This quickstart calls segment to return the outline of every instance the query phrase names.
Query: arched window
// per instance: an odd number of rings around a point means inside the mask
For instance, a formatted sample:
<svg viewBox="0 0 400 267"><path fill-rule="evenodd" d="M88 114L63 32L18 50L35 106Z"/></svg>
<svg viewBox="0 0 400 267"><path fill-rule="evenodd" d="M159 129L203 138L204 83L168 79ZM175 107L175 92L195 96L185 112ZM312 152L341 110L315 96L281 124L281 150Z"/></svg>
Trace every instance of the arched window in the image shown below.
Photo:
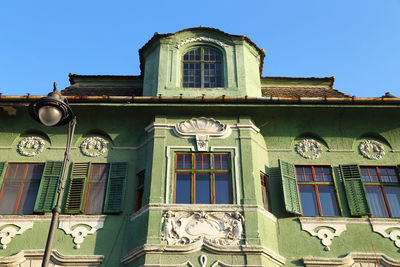
<svg viewBox="0 0 400 267"><path fill-rule="evenodd" d="M220 52L216 50L209 47L197 47L189 51L184 54L182 60L182 86L188 88L210 88L221 87L223 86L222 71L222 56Z"/></svg>

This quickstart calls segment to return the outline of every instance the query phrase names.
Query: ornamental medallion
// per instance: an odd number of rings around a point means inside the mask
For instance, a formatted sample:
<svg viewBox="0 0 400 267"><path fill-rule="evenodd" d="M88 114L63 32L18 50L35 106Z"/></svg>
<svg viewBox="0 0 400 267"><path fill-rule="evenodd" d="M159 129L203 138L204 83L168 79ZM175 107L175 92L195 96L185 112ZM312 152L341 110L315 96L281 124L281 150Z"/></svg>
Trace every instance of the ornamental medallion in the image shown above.
<svg viewBox="0 0 400 267"><path fill-rule="evenodd" d="M31 157L35 156L39 154L43 151L45 143L45 142L42 138L33 136L31 137L26 137L19 142L18 147L18 151L21 155Z"/></svg>
<svg viewBox="0 0 400 267"><path fill-rule="evenodd" d="M384 148L382 144L376 141L372 140L366 140L362 142L361 142L359 146L360 153L365 157L372 160L377 160L383 158L385 154L385 152Z"/></svg>
<svg viewBox="0 0 400 267"><path fill-rule="evenodd" d="M107 150L107 141L104 139L100 137L90 137L85 139L82 143L80 147L83 154L90 157L97 157L103 155Z"/></svg>
<svg viewBox="0 0 400 267"><path fill-rule="evenodd" d="M296 144L296 150L298 154L307 159L316 159L320 157L322 153L322 147L320 143L313 139L303 139Z"/></svg>

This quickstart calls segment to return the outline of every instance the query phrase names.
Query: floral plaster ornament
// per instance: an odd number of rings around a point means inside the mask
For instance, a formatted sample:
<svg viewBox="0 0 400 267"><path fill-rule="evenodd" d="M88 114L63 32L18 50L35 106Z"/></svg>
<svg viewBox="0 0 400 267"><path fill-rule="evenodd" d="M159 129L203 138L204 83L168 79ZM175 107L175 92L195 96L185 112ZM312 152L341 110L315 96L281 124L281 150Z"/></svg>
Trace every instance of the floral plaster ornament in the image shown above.
<svg viewBox="0 0 400 267"><path fill-rule="evenodd" d="M366 140L362 142L361 142L359 146L359 149L362 155L367 158L373 160L377 160L383 158L385 154L385 151L383 145L376 141L372 140Z"/></svg>
<svg viewBox="0 0 400 267"><path fill-rule="evenodd" d="M97 157L106 153L107 149L107 141L104 139L100 137L89 137L84 140L81 145L81 150L84 155L91 157Z"/></svg>
<svg viewBox="0 0 400 267"><path fill-rule="evenodd" d="M296 144L296 150L298 154L307 159L316 159L320 157L322 153L322 147L320 143L313 139L303 139Z"/></svg>
<svg viewBox="0 0 400 267"><path fill-rule="evenodd" d="M26 137L19 142L18 147L18 151L21 155L31 157L35 156L39 154L43 151L45 145L45 141L42 138L33 136L31 137Z"/></svg>

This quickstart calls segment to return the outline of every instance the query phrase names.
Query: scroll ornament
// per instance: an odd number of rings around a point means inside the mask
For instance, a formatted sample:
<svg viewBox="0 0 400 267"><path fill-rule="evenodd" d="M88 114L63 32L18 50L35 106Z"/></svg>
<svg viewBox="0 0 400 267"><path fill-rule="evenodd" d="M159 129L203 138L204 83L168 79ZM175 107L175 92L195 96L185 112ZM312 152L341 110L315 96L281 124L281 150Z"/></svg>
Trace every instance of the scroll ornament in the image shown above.
<svg viewBox="0 0 400 267"><path fill-rule="evenodd" d="M107 141L104 139L100 137L89 137L84 140L81 145L81 150L84 155L91 157L97 157L102 155L107 152Z"/></svg>
<svg viewBox="0 0 400 267"><path fill-rule="evenodd" d="M29 157L31 157L35 156L39 154L43 151L45 145L45 141L41 138L39 137L33 136L31 137L26 137L21 140L18 145L18 151L21 155Z"/></svg>
<svg viewBox="0 0 400 267"><path fill-rule="evenodd" d="M321 144L317 141L313 139L303 139L296 144L296 150L298 154L307 159L316 159L320 157L322 153L322 148Z"/></svg>

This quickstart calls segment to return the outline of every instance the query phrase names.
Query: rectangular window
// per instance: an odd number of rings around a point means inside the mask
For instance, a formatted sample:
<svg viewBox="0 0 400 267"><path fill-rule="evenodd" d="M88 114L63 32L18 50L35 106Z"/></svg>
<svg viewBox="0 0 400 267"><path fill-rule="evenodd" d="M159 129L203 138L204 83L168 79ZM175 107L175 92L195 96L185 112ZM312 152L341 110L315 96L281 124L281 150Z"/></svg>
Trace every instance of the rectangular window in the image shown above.
<svg viewBox="0 0 400 267"><path fill-rule="evenodd" d="M227 204L232 203L231 196L230 173L229 154L224 153L222 154L195 153L186 154L182 153L176 155L175 168L175 193L174 197L175 203L182 204L188 204L192 203L201 204Z"/></svg>
<svg viewBox="0 0 400 267"><path fill-rule="evenodd" d="M89 214L101 214L103 210L104 203L108 177L109 171L109 164L101 164L97 163L95 164L91 164L91 168L87 185L86 198L85 204L84 213Z"/></svg>
<svg viewBox="0 0 400 267"><path fill-rule="evenodd" d="M270 211L270 202L268 189L267 176L261 173L260 172L261 184L262 195L264 207L265 210Z"/></svg>
<svg viewBox="0 0 400 267"><path fill-rule="evenodd" d="M296 176L299 189L302 210L304 216L338 216L339 212L331 170L330 166L296 166Z"/></svg>
<svg viewBox="0 0 400 267"><path fill-rule="evenodd" d="M144 190L145 170L144 172L144 170L137 174L137 181L136 198L136 204L135 211L138 211L142 206Z"/></svg>
<svg viewBox="0 0 400 267"><path fill-rule="evenodd" d="M364 183L368 201L371 211L373 217L400 217L400 182L398 174L395 167L379 167L375 166L371 167L360 167L362 179Z"/></svg>
<svg viewBox="0 0 400 267"><path fill-rule="evenodd" d="M39 187L44 167L44 164L26 163L9 163L6 172L0 194L0 214L33 214L35 202Z"/></svg>

